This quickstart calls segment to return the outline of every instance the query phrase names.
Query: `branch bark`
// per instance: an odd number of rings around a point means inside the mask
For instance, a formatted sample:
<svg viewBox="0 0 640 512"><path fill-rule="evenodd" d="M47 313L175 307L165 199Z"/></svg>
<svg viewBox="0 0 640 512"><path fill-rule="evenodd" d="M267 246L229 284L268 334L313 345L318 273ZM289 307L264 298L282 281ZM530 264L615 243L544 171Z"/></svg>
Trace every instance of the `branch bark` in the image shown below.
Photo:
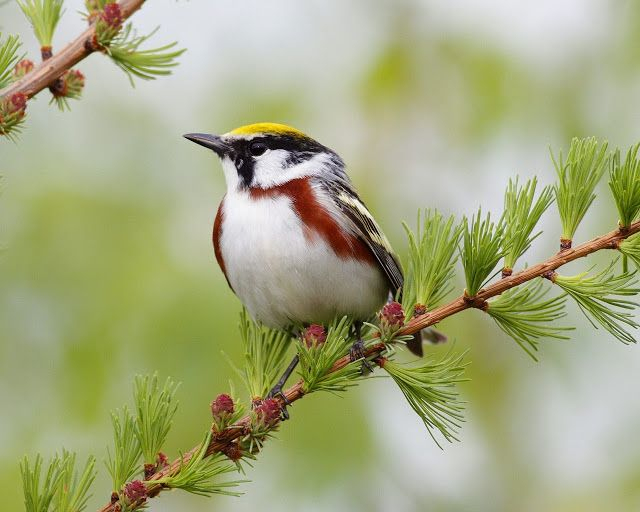
<svg viewBox="0 0 640 512"><path fill-rule="evenodd" d="M51 85L65 72L95 51L91 43L95 34L95 26L91 25L75 39L59 52L39 65L19 80L0 90L0 98L19 92L30 98ZM145 0L120 0L118 3L120 7L123 19L127 19L142 6Z"/></svg>
<svg viewBox="0 0 640 512"><path fill-rule="evenodd" d="M603 249L617 249L622 241L640 231L640 220L624 230L617 229L571 249L564 250L536 265L502 279L481 290L473 298L463 295L448 303L411 320L399 331L397 335L410 335L435 324L466 309L475 308L490 298L501 294L508 290L538 277L545 277L567 263L587 256ZM207 455L223 451L235 440L247 435L250 416L246 416L235 424L214 435L207 450ZM180 470L180 466L190 459L201 448L197 445L180 459L176 459L166 468L151 475L147 481L148 497L156 497L164 488L161 484L153 484L152 481L176 474ZM304 397L303 381L301 380L284 392L287 403L292 403ZM377 359L385 350L385 343L376 343L366 348L364 357ZM335 363L329 373L332 373L344 367L352 361L347 354ZM110 503L102 507L98 512L116 512L116 504ZM283 406L285 400L278 398Z"/></svg>

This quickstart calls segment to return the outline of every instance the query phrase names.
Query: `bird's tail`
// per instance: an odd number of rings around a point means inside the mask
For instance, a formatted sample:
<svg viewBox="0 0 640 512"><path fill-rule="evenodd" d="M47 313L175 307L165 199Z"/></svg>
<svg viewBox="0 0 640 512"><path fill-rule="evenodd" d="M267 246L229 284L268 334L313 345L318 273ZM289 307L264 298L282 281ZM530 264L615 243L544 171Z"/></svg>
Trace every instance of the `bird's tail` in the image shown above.
<svg viewBox="0 0 640 512"><path fill-rule="evenodd" d="M426 328L413 335L412 339L406 342L407 348L414 354L419 357L422 357L424 353L423 348L423 342L427 341L433 344L439 344L447 341L447 336L433 328Z"/></svg>

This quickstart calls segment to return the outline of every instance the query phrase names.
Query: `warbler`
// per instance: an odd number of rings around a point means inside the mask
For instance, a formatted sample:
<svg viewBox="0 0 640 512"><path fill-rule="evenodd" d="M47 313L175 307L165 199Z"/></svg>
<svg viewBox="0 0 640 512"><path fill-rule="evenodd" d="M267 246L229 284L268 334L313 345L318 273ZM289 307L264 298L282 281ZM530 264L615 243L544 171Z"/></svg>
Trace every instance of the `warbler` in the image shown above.
<svg viewBox="0 0 640 512"><path fill-rule="evenodd" d="M345 170L345 164L338 154L295 128L275 123L258 123L239 127L221 136L201 133L185 134L185 138L212 150L220 158L228 190L218 208L213 227L213 242L216 259L229 285L245 306L252 317L267 326L280 329L303 324L329 324L334 317L348 315L356 320L358 342L351 354L361 355L362 344L358 326L381 308L389 298L399 294L403 285L403 273L398 259L378 224L359 197ZM422 340L417 336L406 345L414 354L422 355Z"/></svg>

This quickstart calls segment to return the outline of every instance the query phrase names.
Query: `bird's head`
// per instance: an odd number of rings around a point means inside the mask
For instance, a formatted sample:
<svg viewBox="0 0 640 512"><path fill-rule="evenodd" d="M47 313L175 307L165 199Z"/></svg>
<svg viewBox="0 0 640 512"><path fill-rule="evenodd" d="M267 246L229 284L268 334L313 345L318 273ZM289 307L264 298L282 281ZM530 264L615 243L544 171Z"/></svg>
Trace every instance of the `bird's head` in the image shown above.
<svg viewBox="0 0 640 512"><path fill-rule="evenodd" d="M316 176L330 178L331 176L344 178L344 164L336 153L295 128L275 123L258 123L240 127L222 135L195 133L186 134L184 137L215 152L221 160L227 184L229 190L256 188L266 189L277 186L298 178Z"/></svg>

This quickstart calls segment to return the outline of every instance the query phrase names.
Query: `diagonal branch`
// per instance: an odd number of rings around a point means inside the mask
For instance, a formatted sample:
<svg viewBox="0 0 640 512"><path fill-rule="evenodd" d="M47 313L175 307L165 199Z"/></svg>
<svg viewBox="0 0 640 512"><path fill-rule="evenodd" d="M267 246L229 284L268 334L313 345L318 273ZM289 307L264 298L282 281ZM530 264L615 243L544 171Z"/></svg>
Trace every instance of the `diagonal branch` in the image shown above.
<svg viewBox="0 0 640 512"><path fill-rule="evenodd" d="M640 220L623 229L617 229L578 246L561 252L536 265L514 274L482 289L473 297L463 295L447 304L414 318L406 324L397 334L402 335L412 334L437 323L468 308L482 308L488 299L536 278L551 276L555 270L570 262L587 256L603 249L617 249L622 241L634 234L640 232ZM233 425L220 432L215 433L207 449L207 455L223 451L236 440L248 434L251 417L247 415ZM171 463L168 467L153 474L147 480L147 497L156 497L164 488L162 484L153 484L152 482L178 473L181 467L199 451L199 445ZM303 386L304 382L300 380L284 392L285 400L278 398L281 404L295 402L304 396ZM379 342L368 346L364 352L366 358L375 360L382 355L386 348L384 343ZM328 373L333 373L347 366L351 361L350 356L346 355L337 361ZM109 503L102 507L98 512L116 512L116 503Z"/></svg>
<svg viewBox="0 0 640 512"><path fill-rule="evenodd" d="M43 62L32 71L19 80L0 90L0 98L16 93L24 93L29 99L51 85L64 73L96 50L92 42L95 32L95 24L93 24L54 56ZM118 4L120 8L123 20L128 18L141 7L145 0L120 0Z"/></svg>

